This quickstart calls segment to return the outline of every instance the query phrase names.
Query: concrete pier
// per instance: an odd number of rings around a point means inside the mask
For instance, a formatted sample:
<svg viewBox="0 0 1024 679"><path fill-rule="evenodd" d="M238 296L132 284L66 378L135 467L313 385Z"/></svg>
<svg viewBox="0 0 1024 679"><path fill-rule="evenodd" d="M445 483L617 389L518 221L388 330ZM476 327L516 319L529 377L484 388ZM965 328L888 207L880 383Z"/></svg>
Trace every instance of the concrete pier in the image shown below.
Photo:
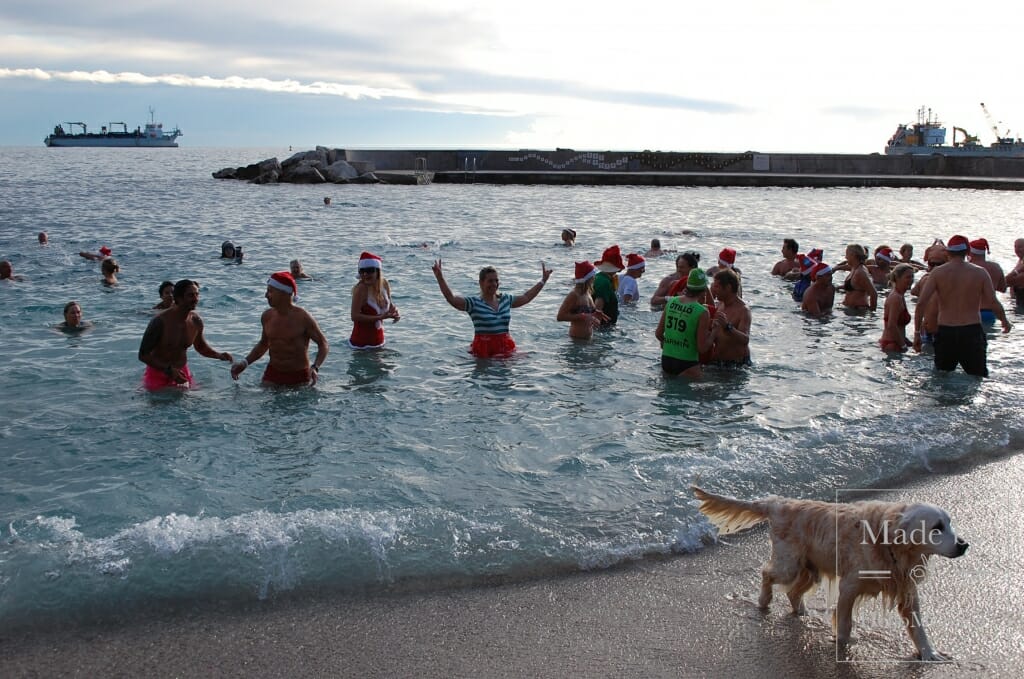
<svg viewBox="0 0 1024 679"><path fill-rule="evenodd" d="M375 171L430 171L437 183L556 184L583 185L801 187L877 187L962 188L1008 190L1024 190L1024 158L944 156L940 155L826 154L704 153L593 151L556 150L344 150L347 162L361 163Z"/></svg>

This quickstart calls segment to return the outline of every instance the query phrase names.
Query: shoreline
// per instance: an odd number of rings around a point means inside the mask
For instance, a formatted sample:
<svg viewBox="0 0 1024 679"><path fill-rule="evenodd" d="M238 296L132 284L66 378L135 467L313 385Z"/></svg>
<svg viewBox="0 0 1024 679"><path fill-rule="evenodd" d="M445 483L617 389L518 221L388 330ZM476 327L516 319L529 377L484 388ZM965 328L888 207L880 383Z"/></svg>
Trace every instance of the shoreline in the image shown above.
<svg viewBox="0 0 1024 679"><path fill-rule="evenodd" d="M770 551L763 526L689 554L632 562L610 569L521 582L432 591L281 599L237 608L205 606L198 610L111 626L0 634L0 672L6 677L49 676L489 676L766 676L806 677L829 676L1014 676L1024 654L1018 640L1024 632L1024 613L1020 608L1024 555L1015 523L1004 515L1019 506L1024 480L1024 456L1020 452L947 475L928 474L898 490L878 491L881 499L933 502L949 510L958 531L972 545L963 559L930 561L932 577L922 586L923 612L934 647L955 657L953 664L925 665L910 661L914 649L896 614L869 603L857 614L849 662L837 665L826 600L820 591L808 598L809 617L793 618L778 591L768 614L755 608L761 568Z"/></svg>

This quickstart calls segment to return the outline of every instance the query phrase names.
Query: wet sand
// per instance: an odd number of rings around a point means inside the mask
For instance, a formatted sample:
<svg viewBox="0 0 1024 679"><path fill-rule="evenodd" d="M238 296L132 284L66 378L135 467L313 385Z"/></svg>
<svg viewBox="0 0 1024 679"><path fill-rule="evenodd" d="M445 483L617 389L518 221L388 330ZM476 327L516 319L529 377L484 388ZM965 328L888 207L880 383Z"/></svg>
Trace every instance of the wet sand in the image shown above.
<svg viewBox="0 0 1024 679"><path fill-rule="evenodd" d="M838 662L824 593L818 592L808 600L809 616L798 619L789 614L787 599L779 594L766 614L756 608L761 566L769 552L763 527L693 554L637 563L609 570L515 584L421 593L272 602L239 610L204 610L111 627L26 633L0 633L0 677L301 677L820 677L1016 677L1024 660L1024 531L1021 527L1024 480L1024 454L947 475L933 475L876 499L934 502L950 511L958 533L972 544L961 559L932 558L929 579L922 588L924 618L933 646L956 659L950 665L913 662L914 649L896 614L869 603L859 611L847 662ZM702 483L713 491L713 479Z"/></svg>

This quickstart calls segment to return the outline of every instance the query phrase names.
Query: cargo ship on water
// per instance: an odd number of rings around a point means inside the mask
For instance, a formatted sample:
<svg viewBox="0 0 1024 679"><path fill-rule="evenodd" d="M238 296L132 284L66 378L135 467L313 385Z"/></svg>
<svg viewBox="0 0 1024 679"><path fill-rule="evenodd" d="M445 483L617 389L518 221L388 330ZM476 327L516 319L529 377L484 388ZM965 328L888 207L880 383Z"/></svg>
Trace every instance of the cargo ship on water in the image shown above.
<svg viewBox="0 0 1024 679"><path fill-rule="evenodd" d="M1001 134L996 124L992 121L992 128L997 141L987 146L980 143L978 137L970 134L963 128L953 126L953 145L945 145L946 128L932 111L922 106L918 111L917 123L900 124L888 142L885 151L885 155L927 155L938 154L946 156L1024 158L1024 140L1010 136L1008 130ZM991 117L983 102L981 106L991 123Z"/></svg>
<svg viewBox="0 0 1024 679"><path fill-rule="evenodd" d="M178 128L165 132L162 123L153 121L154 113L150 108L150 122L145 124L144 128L137 127L130 132L124 122L111 122L101 128L99 133L89 132L86 124L82 122L66 122L55 126L53 132L44 139L45 146L53 147L177 147L176 138L184 134Z"/></svg>

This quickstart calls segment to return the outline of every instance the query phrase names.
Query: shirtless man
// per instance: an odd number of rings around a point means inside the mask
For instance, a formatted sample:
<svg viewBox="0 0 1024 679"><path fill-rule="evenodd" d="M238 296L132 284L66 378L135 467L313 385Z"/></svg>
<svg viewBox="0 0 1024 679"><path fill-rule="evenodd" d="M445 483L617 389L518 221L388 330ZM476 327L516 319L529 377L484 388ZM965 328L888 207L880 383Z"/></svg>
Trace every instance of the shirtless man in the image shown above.
<svg viewBox="0 0 1024 679"><path fill-rule="evenodd" d="M813 317L820 317L830 312L834 307L835 289L832 280L832 269L827 263L816 263L810 275L812 283L803 294L801 310Z"/></svg>
<svg viewBox="0 0 1024 679"><path fill-rule="evenodd" d="M1006 282L1013 295L1016 299L1018 304L1024 303L1024 238L1015 239L1014 246L1015 253L1018 257L1018 262L1010 272L1006 274Z"/></svg>
<svg viewBox="0 0 1024 679"><path fill-rule="evenodd" d="M193 377L187 365L187 350L191 345L203 356L229 362L233 360L230 353L218 352L207 343L203 334L204 325L202 319L195 311L200 297L197 283L183 278L175 284L173 294L175 305L151 319L139 347L138 359L147 365L143 378L143 386L150 391L167 387L177 387L190 388L193 383Z"/></svg>
<svg viewBox="0 0 1024 679"><path fill-rule="evenodd" d="M750 365L749 336L751 321L751 312L738 294L740 283L739 277L732 269L722 269L715 274L711 288L712 293L719 303L712 324L712 333L713 345L710 356L710 363L722 366L737 367Z"/></svg>
<svg viewBox="0 0 1024 679"><path fill-rule="evenodd" d="M986 259L986 253L991 251L985 238L979 238L969 243L969 259L970 263L980 266L989 273L995 292L1005 292L1007 288L1006 280L1002 268L997 262ZM981 308L981 314L982 322L987 325L995 323L995 314L991 308Z"/></svg>
<svg viewBox="0 0 1024 679"><path fill-rule="evenodd" d="M263 330L260 340L245 358L235 363L230 370L234 380L252 363L258 360L269 350L270 359L262 378L263 383L282 385L312 385L316 383L319 369L327 357L329 350L328 342L313 317L304 309L293 304L293 300L297 295L297 284L289 272L273 273L267 283L266 298L270 307L263 314L261 320ZM308 354L310 340L318 346L317 354L311 366Z"/></svg>
<svg viewBox="0 0 1024 679"><path fill-rule="evenodd" d="M981 323L980 308L991 308L1001 322L1004 333L1008 333L1012 327L995 295L991 279L986 270L966 261L969 244L967 238L956 234L947 242L948 261L931 272L919 298L914 317L915 328L913 346L918 353L921 349L921 330L926 310L933 295L938 299L938 329L934 343L935 347L934 362L937 370L953 371L959 363L967 373L984 377L988 375L986 360L986 338Z"/></svg>
<svg viewBox="0 0 1024 679"><path fill-rule="evenodd" d="M20 281L24 280L22 276L13 273L13 267L10 261L4 260L0 262L0 280L5 280Z"/></svg>
<svg viewBox="0 0 1024 679"><path fill-rule="evenodd" d="M783 259L776 263L771 271L771 275L776 276L787 276L794 271L799 271L800 267L800 263L798 259L798 244L796 240L791 238L784 239L781 251Z"/></svg>
<svg viewBox="0 0 1024 679"><path fill-rule="evenodd" d="M673 273L666 276L660 281L658 286L651 298L650 303L653 306L660 306L665 304L670 291L674 284L681 280L685 281L691 269L698 267L700 257L698 253L692 252L685 252L676 256L675 263L676 268Z"/></svg>

